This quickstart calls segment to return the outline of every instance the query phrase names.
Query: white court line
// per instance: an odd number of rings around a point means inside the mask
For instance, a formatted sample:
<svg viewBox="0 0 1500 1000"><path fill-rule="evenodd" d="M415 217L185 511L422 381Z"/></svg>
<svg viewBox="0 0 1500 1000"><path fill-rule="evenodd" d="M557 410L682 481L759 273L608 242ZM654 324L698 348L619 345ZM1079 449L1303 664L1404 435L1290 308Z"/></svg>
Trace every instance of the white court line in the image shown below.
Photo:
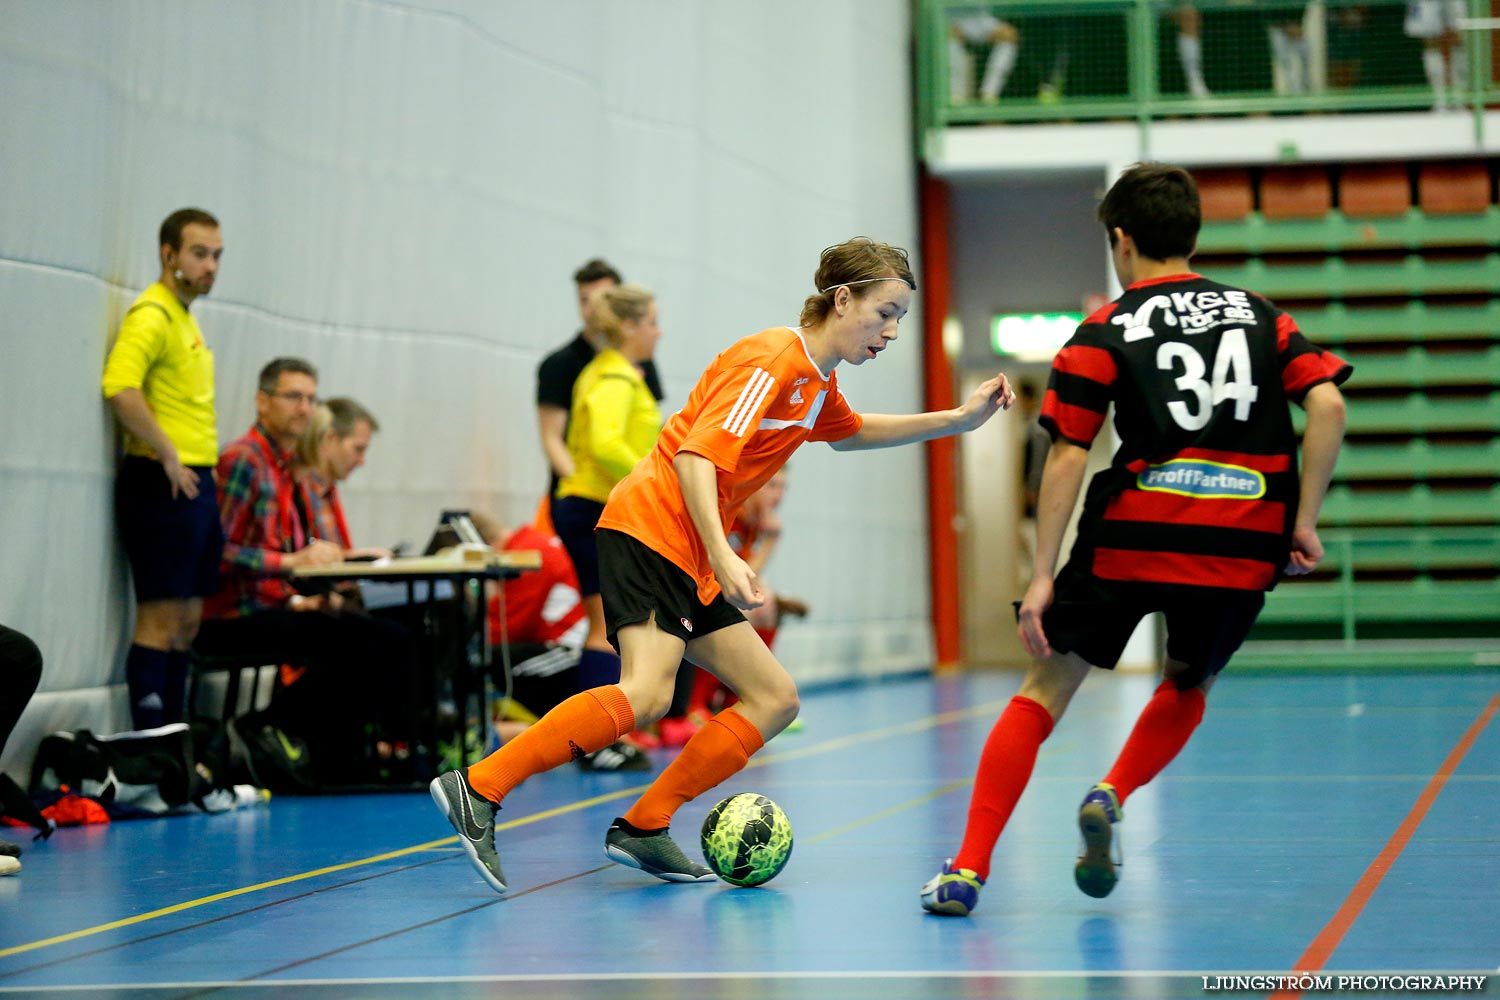
<svg viewBox="0 0 1500 1000"><path fill-rule="evenodd" d="M630 981L738 981L811 979L820 980L874 980L1071 979L1192 979L1245 976L1278 976L1303 975L1282 970L1125 970L1101 971L1029 970L926 970L772 971L638 972L557 974L515 974L431 977L388 977L319 979L279 979L73 985L53 987L0 987L0 993L53 991L58 992L110 989L183 989L401 985L485 983L552 983ZM1389 969L1367 970L1330 969L1317 974L1332 976L1494 976L1498 970L1393 970Z"/></svg>

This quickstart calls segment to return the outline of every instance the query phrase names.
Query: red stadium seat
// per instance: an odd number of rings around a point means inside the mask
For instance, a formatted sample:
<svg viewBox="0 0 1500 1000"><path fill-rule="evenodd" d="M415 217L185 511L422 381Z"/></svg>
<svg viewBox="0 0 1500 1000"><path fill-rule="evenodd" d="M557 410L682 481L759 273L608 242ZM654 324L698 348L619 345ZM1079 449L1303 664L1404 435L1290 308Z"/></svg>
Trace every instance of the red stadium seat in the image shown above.
<svg viewBox="0 0 1500 1000"><path fill-rule="evenodd" d="M1407 167L1403 164L1371 164L1344 167L1340 176L1340 207L1345 216L1353 218L1387 217L1404 215L1410 209L1411 201L1410 180Z"/></svg>
<svg viewBox="0 0 1500 1000"><path fill-rule="evenodd" d="M1194 171L1194 178L1199 187L1203 221L1239 221L1249 215L1254 206L1253 193L1248 169L1237 168Z"/></svg>
<svg viewBox="0 0 1500 1000"><path fill-rule="evenodd" d="M1419 200L1422 211L1433 214L1474 214L1484 212L1492 202L1492 185L1487 163L1472 161L1450 161L1422 164L1419 176Z"/></svg>
<svg viewBox="0 0 1500 1000"><path fill-rule="evenodd" d="M1288 219L1315 219L1325 217L1332 207L1332 193L1328 170L1323 166L1268 167L1261 176L1261 213L1267 220Z"/></svg>

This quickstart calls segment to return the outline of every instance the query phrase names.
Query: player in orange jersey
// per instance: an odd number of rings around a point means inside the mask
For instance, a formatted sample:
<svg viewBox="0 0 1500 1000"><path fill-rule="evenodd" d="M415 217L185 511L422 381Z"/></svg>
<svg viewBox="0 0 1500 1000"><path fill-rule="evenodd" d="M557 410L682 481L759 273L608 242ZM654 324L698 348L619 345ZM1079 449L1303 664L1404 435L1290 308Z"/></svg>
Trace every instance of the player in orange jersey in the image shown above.
<svg viewBox="0 0 1500 1000"><path fill-rule="evenodd" d="M654 447L614 489L599 521L598 546L607 634L622 656L621 681L576 694L480 763L434 778L430 791L483 879L498 891L506 887L494 841L494 815L505 795L524 779L609 744L666 712L683 656L715 673L740 695L740 701L708 722L606 836L606 855L669 882L713 879L711 870L690 860L668 835L675 809L741 770L754 752L796 718L799 706L795 683L743 616L767 600L756 572L731 548L725 533L746 499L766 483L804 441L828 441L837 451L890 447L971 431L1014 402L1014 393L1002 374L984 383L958 408L911 415L856 414L843 397L833 371L838 364L861 365L892 345L916 287L904 250L860 237L824 250L797 328L777 327L743 338L713 360L679 411L667 421Z"/></svg>

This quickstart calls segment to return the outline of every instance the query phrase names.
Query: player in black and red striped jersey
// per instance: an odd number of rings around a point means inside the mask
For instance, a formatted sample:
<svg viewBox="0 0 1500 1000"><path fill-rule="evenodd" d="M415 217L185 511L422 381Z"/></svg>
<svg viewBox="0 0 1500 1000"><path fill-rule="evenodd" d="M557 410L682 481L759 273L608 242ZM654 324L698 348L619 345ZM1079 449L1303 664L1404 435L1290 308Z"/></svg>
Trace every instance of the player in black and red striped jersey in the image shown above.
<svg viewBox="0 0 1500 1000"><path fill-rule="evenodd" d="M1108 895L1117 880L1112 831L1127 797L1174 760L1203 716L1206 693L1248 632L1280 574L1303 575L1324 555L1315 527L1343 437L1346 411L1338 386L1353 371L1346 362L1306 341L1291 317L1258 295L1200 277L1188 267L1202 218L1193 177L1179 167L1151 163L1134 165L1111 187L1099 209L1124 295L1085 320L1055 360L1040 419L1053 437L1041 485L1033 579L1018 609L1020 637L1035 663L994 727L981 755L961 850L920 892L925 910L965 916L976 906L993 848L1030 776L1038 750L1092 666L1112 670L1142 616L1163 611L1168 626L1164 677L1108 775L1088 792L1079 813L1085 849L1074 870L1078 887L1093 897ZM1060 574L1055 571L1062 538L1081 489L1087 456L1112 404L1120 443L1110 464L1090 483L1071 556ZM1300 477L1290 403L1302 404L1307 414Z"/></svg>

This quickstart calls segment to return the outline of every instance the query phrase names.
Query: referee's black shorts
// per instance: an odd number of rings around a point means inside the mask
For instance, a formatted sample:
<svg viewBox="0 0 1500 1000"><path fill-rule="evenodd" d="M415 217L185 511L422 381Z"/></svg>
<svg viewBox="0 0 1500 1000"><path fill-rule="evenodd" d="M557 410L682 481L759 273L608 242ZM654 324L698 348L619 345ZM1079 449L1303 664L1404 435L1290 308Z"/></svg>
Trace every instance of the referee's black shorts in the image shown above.
<svg viewBox="0 0 1500 1000"><path fill-rule="evenodd" d="M130 563L137 601L207 597L217 592L223 537L215 486L211 467L189 467L198 477L198 497L190 499L180 491L174 499L161 463L141 456L125 456L116 479L116 519L123 547Z"/></svg>
<svg viewBox="0 0 1500 1000"><path fill-rule="evenodd" d="M601 529L596 533L600 570L600 587L609 642L618 650L617 633L623 627L648 621L654 614L657 627L688 642L729 626L746 621L744 614L728 602L721 593L706 605L698 601L696 581L675 564L630 535L609 529Z"/></svg>

